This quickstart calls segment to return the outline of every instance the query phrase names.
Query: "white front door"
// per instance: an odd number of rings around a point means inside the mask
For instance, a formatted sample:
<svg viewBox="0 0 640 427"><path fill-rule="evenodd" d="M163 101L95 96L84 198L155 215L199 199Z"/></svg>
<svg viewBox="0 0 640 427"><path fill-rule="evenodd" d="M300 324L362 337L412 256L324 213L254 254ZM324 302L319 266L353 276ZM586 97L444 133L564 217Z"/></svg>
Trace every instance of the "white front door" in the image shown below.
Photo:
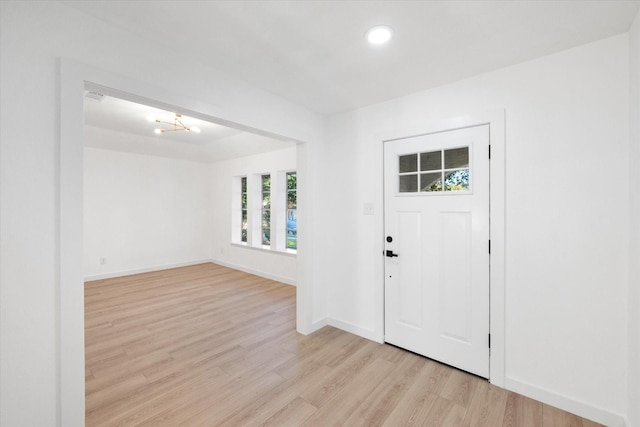
<svg viewBox="0 0 640 427"><path fill-rule="evenodd" d="M489 378L489 125L484 125L384 142L385 240L385 341L480 376Z"/></svg>

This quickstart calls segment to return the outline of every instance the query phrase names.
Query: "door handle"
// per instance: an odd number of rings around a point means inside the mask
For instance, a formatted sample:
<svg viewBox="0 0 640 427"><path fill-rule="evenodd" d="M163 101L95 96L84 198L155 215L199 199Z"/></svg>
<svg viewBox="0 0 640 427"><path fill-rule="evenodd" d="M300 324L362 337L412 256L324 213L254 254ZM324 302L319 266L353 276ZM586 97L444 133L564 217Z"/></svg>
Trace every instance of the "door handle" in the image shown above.
<svg viewBox="0 0 640 427"><path fill-rule="evenodd" d="M386 254L385 252L386 257L398 257L398 254L396 254L391 250L386 250Z"/></svg>

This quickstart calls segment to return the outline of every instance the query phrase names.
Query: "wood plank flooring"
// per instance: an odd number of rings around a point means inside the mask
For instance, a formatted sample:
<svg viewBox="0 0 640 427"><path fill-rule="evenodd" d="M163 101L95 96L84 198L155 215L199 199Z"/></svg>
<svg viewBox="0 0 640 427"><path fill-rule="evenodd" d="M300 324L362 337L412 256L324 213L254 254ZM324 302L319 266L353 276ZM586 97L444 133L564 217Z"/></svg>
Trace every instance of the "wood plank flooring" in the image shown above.
<svg viewBox="0 0 640 427"><path fill-rule="evenodd" d="M597 424L541 403L490 385L487 381L392 346L378 344L328 326L307 337L295 332L295 288L265 279L212 264L194 266L85 283L86 426L95 426L514 426L593 426Z"/></svg>

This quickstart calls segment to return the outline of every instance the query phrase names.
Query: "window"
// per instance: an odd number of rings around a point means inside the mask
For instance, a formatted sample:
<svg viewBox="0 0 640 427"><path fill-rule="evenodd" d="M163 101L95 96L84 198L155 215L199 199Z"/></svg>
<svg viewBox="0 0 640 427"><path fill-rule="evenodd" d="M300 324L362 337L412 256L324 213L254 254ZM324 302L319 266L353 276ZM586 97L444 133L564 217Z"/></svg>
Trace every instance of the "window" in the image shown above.
<svg viewBox="0 0 640 427"><path fill-rule="evenodd" d="M231 217L231 243L252 248L292 254L297 253L297 175L295 171L280 170L267 172L263 170L258 173L233 177L231 197L232 212Z"/></svg>
<svg viewBox="0 0 640 427"><path fill-rule="evenodd" d="M470 191L469 151L468 147L458 148L399 156L399 192L406 193L426 192L430 193L437 192L451 192Z"/></svg>
<svg viewBox="0 0 640 427"><path fill-rule="evenodd" d="M241 242L247 243L247 230L248 226L247 205L247 177L241 177Z"/></svg>
<svg viewBox="0 0 640 427"><path fill-rule="evenodd" d="M270 237L271 229L271 175L262 175L261 179L262 183L262 228L261 226L262 234L262 245L267 246L271 246L271 235Z"/></svg>
<svg viewBox="0 0 640 427"><path fill-rule="evenodd" d="M296 172L290 172L286 174L287 190L286 228L286 248L292 250L297 250L297 177Z"/></svg>

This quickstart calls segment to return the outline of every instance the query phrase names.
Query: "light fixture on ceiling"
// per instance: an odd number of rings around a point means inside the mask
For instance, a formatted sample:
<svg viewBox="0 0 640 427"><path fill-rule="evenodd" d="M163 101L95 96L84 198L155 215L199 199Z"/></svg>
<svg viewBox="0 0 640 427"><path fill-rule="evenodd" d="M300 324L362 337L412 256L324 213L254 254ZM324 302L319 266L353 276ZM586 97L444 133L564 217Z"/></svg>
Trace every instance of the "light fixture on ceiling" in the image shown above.
<svg viewBox="0 0 640 427"><path fill-rule="evenodd" d="M187 126L183 123L182 119L182 115L178 113L174 113L174 117L173 122L170 122L157 119L151 116L147 116L147 120L152 122L164 124L171 126L170 128L157 128L153 131L157 134L160 134L168 132L180 131L200 133L200 129L195 126Z"/></svg>
<svg viewBox="0 0 640 427"><path fill-rule="evenodd" d="M390 27L381 25L383 26L376 26L372 28L367 31L366 36L367 40L372 44L377 45L383 44L389 41L393 36L393 31Z"/></svg>
<svg viewBox="0 0 640 427"><path fill-rule="evenodd" d="M93 91L86 91L85 96L87 99L98 102L99 103L103 101L105 97L105 95L101 93Z"/></svg>

